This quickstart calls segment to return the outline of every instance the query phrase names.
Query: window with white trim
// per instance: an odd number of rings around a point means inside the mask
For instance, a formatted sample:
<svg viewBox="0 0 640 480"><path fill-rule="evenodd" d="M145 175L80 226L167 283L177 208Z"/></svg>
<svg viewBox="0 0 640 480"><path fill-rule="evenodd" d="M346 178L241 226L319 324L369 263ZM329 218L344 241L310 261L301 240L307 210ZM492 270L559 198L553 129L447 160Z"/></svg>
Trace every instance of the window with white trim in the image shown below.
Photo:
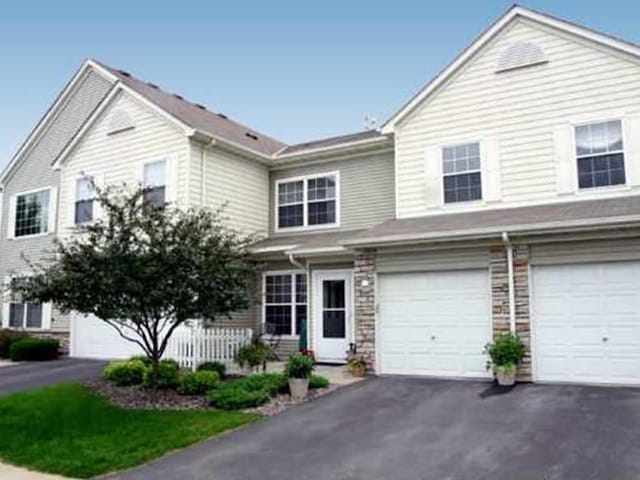
<svg viewBox="0 0 640 480"><path fill-rule="evenodd" d="M624 150L622 132L622 122L617 120L575 126L575 141L578 176L578 187L582 189L625 184Z"/></svg>
<svg viewBox="0 0 640 480"><path fill-rule="evenodd" d="M453 203L478 200L482 200L480 149L479 143L472 143L460 145L443 147L442 152L444 203Z"/></svg>
<svg viewBox="0 0 640 480"><path fill-rule="evenodd" d="M160 161L151 162L144 165L144 186L146 190L145 195L145 201L150 205L157 207L163 207L166 202L167 163L164 159Z"/></svg>
<svg viewBox="0 0 640 480"><path fill-rule="evenodd" d="M81 177L76 180L76 196L74 218L74 224L80 224L93 221L94 190L93 177Z"/></svg>
<svg viewBox="0 0 640 480"><path fill-rule="evenodd" d="M306 177L299 179L285 180L277 183L277 228L282 229L296 227L318 226L325 225L333 225L337 223L337 174L328 175L318 175Z"/></svg>
<svg viewBox="0 0 640 480"><path fill-rule="evenodd" d="M45 190L16 195L15 200L15 204L13 232L14 237L20 237L40 234L48 232L49 224L49 217L50 199L51 193L49 188Z"/></svg>
<svg viewBox="0 0 640 480"><path fill-rule="evenodd" d="M305 273L275 273L265 275L264 282L265 299L264 304L264 319L267 331L272 334L283 335L299 335L302 331L307 319L307 278Z"/></svg>
<svg viewBox="0 0 640 480"><path fill-rule="evenodd" d="M29 303L21 302L12 295L9 290L9 301L5 311L8 317L4 322L9 328L28 329L42 329L44 325L43 319L44 317L44 311L43 304L39 303ZM12 282L21 281L18 277Z"/></svg>

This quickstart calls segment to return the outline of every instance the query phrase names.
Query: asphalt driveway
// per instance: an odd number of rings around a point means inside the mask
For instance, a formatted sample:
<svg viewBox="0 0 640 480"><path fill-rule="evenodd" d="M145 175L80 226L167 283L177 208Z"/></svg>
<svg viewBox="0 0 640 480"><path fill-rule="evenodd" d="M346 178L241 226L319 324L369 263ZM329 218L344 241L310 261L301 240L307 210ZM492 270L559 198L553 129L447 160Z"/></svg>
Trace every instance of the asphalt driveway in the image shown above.
<svg viewBox="0 0 640 480"><path fill-rule="evenodd" d="M612 479L640 479L640 390L571 386L520 385L508 394L482 397L488 385L484 383L395 377L371 379L288 411L281 415L166 457L151 465L110 477L121 480L160 478L164 480L251 480L414 479L489 479L493 480Z"/></svg>
<svg viewBox="0 0 640 480"><path fill-rule="evenodd" d="M91 360L69 359L62 359L48 362L31 362L0 368L0 395L66 382L87 380L97 377L104 367L105 362Z"/></svg>

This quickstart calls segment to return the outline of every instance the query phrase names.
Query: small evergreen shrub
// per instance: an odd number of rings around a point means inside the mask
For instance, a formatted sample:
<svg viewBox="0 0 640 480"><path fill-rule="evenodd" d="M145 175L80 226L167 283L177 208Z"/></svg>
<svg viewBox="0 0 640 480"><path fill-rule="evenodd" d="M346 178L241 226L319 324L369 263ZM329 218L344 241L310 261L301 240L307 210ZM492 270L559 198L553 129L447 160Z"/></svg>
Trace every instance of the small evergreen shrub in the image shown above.
<svg viewBox="0 0 640 480"><path fill-rule="evenodd" d="M211 405L224 410L234 410L257 407L267 402L270 398L269 393L265 390L249 390L239 387L233 385L233 383L229 383L215 390L210 391L208 395L208 399Z"/></svg>
<svg viewBox="0 0 640 480"><path fill-rule="evenodd" d="M29 338L27 334L7 329L0 329L0 358L6 359L10 357L10 350L11 344L18 341L22 339Z"/></svg>
<svg viewBox="0 0 640 480"><path fill-rule="evenodd" d="M146 367L150 367L151 365L151 359L148 357L144 355L139 355L135 356L131 356L130 361L139 361L143 363Z"/></svg>
<svg viewBox="0 0 640 480"><path fill-rule="evenodd" d="M122 361L114 361L108 364L103 373L105 379L119 386L129 386L142 384L148 369L141 360L134 359L136 360Z"/></svg>
<svg viewBox="0 0 640 480"><path fill-rule="evenodd" d="M156 388L161 389L174 389L178 387L180 379L180 374L177 362L170 360L163 360L159 362L156 374ZM144 378L143 385L149 389L152 385L152 377L153 373L152 368L146 368Z"/></svg>
<svg viewBox="0 0 640 480"><path fill-rule="evenodd" d="M490 343L485 346L485 351L489 358L487 362L487 370L494 369L498 367L504 367L514 371L524 355L524 346L519 337L510 333L506 333L498 336L493 343Z"/></svg>
<svg viewBox="0 0 640 480"><path fill-rule="evenodd" d="M325 377L318 375L313 375L313 373L310 377L309 382L309 387L310 389L314 389L327 388L330 384L329 380Z"/></svg>
<svg viewBox="0 0 640 480"><path fill-rule="evenodd" d="M203 370L201 371L183 373L180 377L180 383L178 387L178 392L182 395L202 395L216 388L219 381L218 372Z"/></svg>
<svg viewBox="0 0 640 480"><path fill-rule="evenodd" d="M209 362L205 362L201 364L197 367L197 371L213 371L217 373L220 379L224 379L226 375L226 366L223 362L211 361Z"/></svg>
<svg viewBox="0 0 640 480"><path fill-rule="evenodd" d="M12 341L9 350L9 356L12 361L45 361L57 359L59 355L59 341L54 339L27 338L23 338L16 341Z"/></svg>
<svg viewBox="0 0 640 480"><path fill-rule="evenodd" d="M273 356L273 352L272 348L258 337L257 337L252 340L250 344L242 346L238 351L235 357L236 362L242 369L246 366L253 368L261 366L265 368L268 360Z"/></svg>

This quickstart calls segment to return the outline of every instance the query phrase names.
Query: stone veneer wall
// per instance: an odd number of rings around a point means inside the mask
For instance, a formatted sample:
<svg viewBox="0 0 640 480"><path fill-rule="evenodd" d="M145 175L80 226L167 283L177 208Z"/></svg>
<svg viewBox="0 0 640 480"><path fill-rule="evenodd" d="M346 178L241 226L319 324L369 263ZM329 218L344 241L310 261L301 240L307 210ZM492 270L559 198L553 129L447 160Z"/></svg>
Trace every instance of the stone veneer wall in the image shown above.
<svg viewBox="0 0 640 480"><path fill-rule="evenodd" d="M356 326L356 347L358 354L363 355L367 359L372 370L375 370L375 321L376 311L375 299L376 257L376 249L356 250L354 265L355 318Z"/></svg>
<svg viewBox="0 0 640 480"><path fill-rule="evenodd" d="M518 379L522 381L530 381L532 373L531 368L531 349L529 291L529 245L514 245L514 280L515 294L516 332L525 345L525 355L518 369ZM508 270L506 252L503 245L491 246L490 253L491 287L492 302L493 332L494 336L509 332L509 307Z"/></svg>

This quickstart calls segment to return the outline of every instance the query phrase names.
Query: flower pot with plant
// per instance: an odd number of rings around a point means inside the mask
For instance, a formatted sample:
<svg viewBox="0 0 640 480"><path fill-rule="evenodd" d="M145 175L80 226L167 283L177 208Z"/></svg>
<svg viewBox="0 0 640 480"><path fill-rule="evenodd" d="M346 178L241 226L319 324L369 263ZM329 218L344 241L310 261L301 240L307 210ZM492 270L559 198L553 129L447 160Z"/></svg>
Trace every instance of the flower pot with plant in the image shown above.
<svg viewBox="0 0 640 480"><path fill-rule="evenodd" d="M347 357L347 364L349 373L355 377L364 377L367 371L368 363L364 356L353 354L355 353L350 353Z"/></svg>
<svg viewBox="0 0 640 480"><path fill-rule="evenodd" d="M515 379L517 368L524 355L524 346L519 337L510 333L498 335L494 342L486 345L485 351L489 358L487 362L487 369L492 371L499 385L504 386L510 386L515 384Z"/></svg>
<svg viewBox="0 0 640 480"><path fill-rule="evenodd" d="M250 343L239 348L235 356L236 363L243 369L248 367L251 372L257 372L261 366L264 372L265 371L267 362L273 355L272 347L258 337L254 337Z"/></svg>
<svg viewBox="0 0 640 480"><path fill-rule="evenodd" d="M289 359L285 367L285 374L288 379L291 397L295 400L300 400L305 398L308 392L309 382L311 375L315 368L314 360L309 356L298 354L293 354Z"/></svg>

